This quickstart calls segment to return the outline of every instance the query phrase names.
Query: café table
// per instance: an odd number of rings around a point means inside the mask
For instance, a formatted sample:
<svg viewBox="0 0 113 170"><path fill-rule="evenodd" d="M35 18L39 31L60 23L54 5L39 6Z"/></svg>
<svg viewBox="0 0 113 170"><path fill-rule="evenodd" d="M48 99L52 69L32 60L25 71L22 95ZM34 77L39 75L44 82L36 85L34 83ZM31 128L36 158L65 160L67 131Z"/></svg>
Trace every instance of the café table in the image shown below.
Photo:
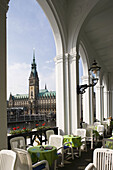
<svg viewBox="0 0 113 170"><path fill-rule="evenodd" d="M46 160L48 161L49 166L51 166L54 161L58 158L57 152L57 148L53 146L49 146L45 145L44 144L43 149L41 145L37 146L34 146L29 148L28 151L30 153L32 161L32 163L36 163L37 161Z"/></svg>
<svg viewBox="0 0 113 170"><path fill-rule="evenodd" d="M109 137L111 138L104 138L103 141L103 147L106 148L113 149L113 137Z"/></svg>
<svg viewBox="0 0 113 170"><path fill-rule="evenodd" d="M64 143L71 142L73 148L77 148L79 151L79 156L81 156L81 144L82 146L81 137L80 136L70 135L66 135L62 136L64 137L64 142L63 140ZM69 144L71 143L67 144L67 146L72 146Z"/></svg>

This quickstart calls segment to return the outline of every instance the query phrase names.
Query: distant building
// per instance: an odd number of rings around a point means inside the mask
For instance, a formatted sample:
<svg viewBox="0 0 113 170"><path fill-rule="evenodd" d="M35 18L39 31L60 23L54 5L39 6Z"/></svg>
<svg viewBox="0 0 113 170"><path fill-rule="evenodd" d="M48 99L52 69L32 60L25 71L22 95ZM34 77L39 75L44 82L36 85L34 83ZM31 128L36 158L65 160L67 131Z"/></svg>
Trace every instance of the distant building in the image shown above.
<svg viewBox="0 0 113 170"><path fill-rule="evenodd" d="M10 94L9 100L7 104L8 105L7 107L8 109L13 108L18 108L23 107L24 113L27 114L32 114L30 115L37 114L48 114L52 112L52 113L56 114L56 92L54 91L48 91L46 86L45 84L45 89L43 89L39 90L39 79L36 66L35 59L35 54L33 54L33 63L31 65L31 71L29 79L29 94L18 94L14 95Z"/></svg>

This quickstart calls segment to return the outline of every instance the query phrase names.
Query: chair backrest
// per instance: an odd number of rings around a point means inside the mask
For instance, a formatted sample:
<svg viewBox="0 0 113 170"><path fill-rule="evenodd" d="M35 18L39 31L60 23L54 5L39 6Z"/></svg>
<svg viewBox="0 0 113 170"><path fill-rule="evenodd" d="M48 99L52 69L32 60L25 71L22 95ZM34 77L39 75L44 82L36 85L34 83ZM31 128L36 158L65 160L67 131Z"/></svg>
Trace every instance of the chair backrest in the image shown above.
<svg viewBox="0 0 113 170"><path fill-rule="evenodd" d="M54 146L58 149L58 148L63 147L63 136L59 135L51 135L49 139L49 145ZM58 151L58 152L62 152L62 149Z"/></svg>
<svg viewBox="0 0 113 170"><path fill-rule="evenodd" d="M83 122L82 124L82 128L85 129L87 128L87 123Z"/></svg>
<svg viewBox="0 0 113 170"><path fill-rule="evenodd" d="M92 137L93 133L93 129L89 128L87 128L86 131L86 137Z"/></svg>
<svg viewBox="0 0 113 170"><path fill-rule="evenodd" d="M113 150L104 148L98 148L94 150L93 157L93 162L97 170L113 170Z"/></svg>
<svg viewBox="0 0 113 170"><path fill-rule="evenodd" d="M46 133L46 137L49 144L49 140L50 136L54 134L54 130L47 130Z"/></svg>
<svg viewBox="0 0 113 170"><path fill-rule="evenodd" d="M10 143L11 149L18 148L22 149L26 149L25 142L25 140L23 136L19 136L21 137L15 137L10 139Z"/></svg>
<svg viewBox="0 0 113 170"><path fill-rule="evenodd" d="M0 170L14 170L14 167L16 159L16 153L10 150L1 150L0 153Z"/></svg>
<svg viewBox="0 0 113 170"><path fill-rule="evenodd" d="M15 165L15 170L32 170L32 163L30 154L28 153L29 152L23 149L15 148L12 150L16 153L17 157Z"/></svg>
<svg viewBox="0 0 113 170"><path fill-rule="evenodd" d="M77 129L76 131L76 135L83 137L81 138L86 137L86 129Z"/></svg>
<svg viewBox="0 0 113 170"><path fill-rule="evenodd" d="M101 125L101 122L94 122L94 126Z"/></svg>
<svg viewBox="0 0 113 170"><path fill-rule="evenodd" d="M98 125L97 127L97 131L100 132L104 132L104 125Z"/></svg>

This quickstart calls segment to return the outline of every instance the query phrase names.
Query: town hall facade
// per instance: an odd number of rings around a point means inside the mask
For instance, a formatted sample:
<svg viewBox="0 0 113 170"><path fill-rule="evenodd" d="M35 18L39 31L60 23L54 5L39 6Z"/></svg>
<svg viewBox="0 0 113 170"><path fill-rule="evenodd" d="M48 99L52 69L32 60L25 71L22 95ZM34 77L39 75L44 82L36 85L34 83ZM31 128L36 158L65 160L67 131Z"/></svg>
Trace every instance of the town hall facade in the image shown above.
<svg viewBox="0 0 113 170"><path fill-rule="evenodd" d="M31 65L31 71L29 79L29 94L20 94L12 95L10 92L10 95L9 100L7 105L8 109L13 108L20 108L20 107L24 109L24 113L27 114L31 115L38 114L44 114L49 115L47 114L52 113L56 114L56 92L54 91L48 91L46 86L45 84L45 89L39 89L39 79L37 70L37 66L35 60L35 54L33 54L33 61Z"/></svg>

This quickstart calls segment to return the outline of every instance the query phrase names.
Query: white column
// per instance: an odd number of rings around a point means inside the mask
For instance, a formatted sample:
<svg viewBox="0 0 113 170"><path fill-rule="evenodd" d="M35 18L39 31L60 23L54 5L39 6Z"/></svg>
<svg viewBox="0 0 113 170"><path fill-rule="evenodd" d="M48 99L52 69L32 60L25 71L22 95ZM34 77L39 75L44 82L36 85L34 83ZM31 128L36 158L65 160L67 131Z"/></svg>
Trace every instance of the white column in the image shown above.
<svg viewBox="0 0 113 170"><path fill-rule="evenodd" d="M7 8L7 4L4 3L6 2L1 0L0 3L0 150L6 148L7 148L7 111L6 107L7 109L6 100L6 64L7 66L6 61L6 16Z"/></svg>
<svg viewBox="0 0 113 170"><path fill-rule="evenodd" d="M109 93L108 97L109 105L108 103L109 109L109 117L113 115L112 112L113 114L112 106L113 108L112 104L113 106L113 100L112 91L109 91L108 95Z"/></svg>
<svg viewBox="0 0 113 170"><path fill-rule="evenodd" d="M108 118L108 91L104 91L104 118Z"/></svg>
<svg viewBox="0 0 113 170"><path fill-rule="evenodd" d="M88 88L84 91L86 91L83 95L83 121L88 124L92 123L91 122L91 116L90 113L91 115L90 110L90 103L89 96L90 98L89 92L90 88ZM87 84L88 86L89 82L89 77L85 76L83 76L82 79L82 84Z"/></svg>
<svg viewBox="0 0 113 170"><path fill-rule="evenodd" d="M97 85L96 88L96 119L100 121L103 121L103 86L101 86Z"/></svg>
<svg viewBox="0 0 113 170"><path fill-rule="evenodd" d="M70 54L69 64L70 68L69 66L70 72L70 77L69 75L70 79L70 112L71 128L71 133L75 134L76 132L76 130L79 126L80 122L79 118L80 120L79 115L79 95L77 95L77 84L79 84L79 71L78 67L79 68L78 64L79 60L79 56L75 54Z"/></svg>
<svg viewBox="0 0 113 170"><path fill-rule="evenodd" d="M101 121L103 121L104 115L104 89L103 91L104 87L102 85L101 87Z"/></svg>
<svg viewBox="0 0 113 170"><path fill-rule="evenodd" d="M69 77L70 73L69 75L69 54L65 54L64 59L64 97L65 105L64 109L65 113L65 134L70 134L71 133L70 128L71 128L70 123L71 123L70 120L70 94L69 96L70 92L70 88Z"/></svg>
<svg viewBox="0 0 113 170"><path fill-rule="evenodd" d="M108 105L108 117L110 117L110 91L108 91L108 97L107 95Z"/></svg>
<svg viewBox="0 0 113 170"><path fill-rule="evenodd" d="M59 129L61 135L62 134L65 132L65 121L64 106L64 66L63 59L63 55L60 55L55 57L56 74L56 125Z"/></svg>
<svg viewBox="0 0 113 170"><path fill-rule="evenodd" d="M93 124L94 122L94 110L95 104L94 91L94 87L91 87L90 90L90 124Z"/></svg>

